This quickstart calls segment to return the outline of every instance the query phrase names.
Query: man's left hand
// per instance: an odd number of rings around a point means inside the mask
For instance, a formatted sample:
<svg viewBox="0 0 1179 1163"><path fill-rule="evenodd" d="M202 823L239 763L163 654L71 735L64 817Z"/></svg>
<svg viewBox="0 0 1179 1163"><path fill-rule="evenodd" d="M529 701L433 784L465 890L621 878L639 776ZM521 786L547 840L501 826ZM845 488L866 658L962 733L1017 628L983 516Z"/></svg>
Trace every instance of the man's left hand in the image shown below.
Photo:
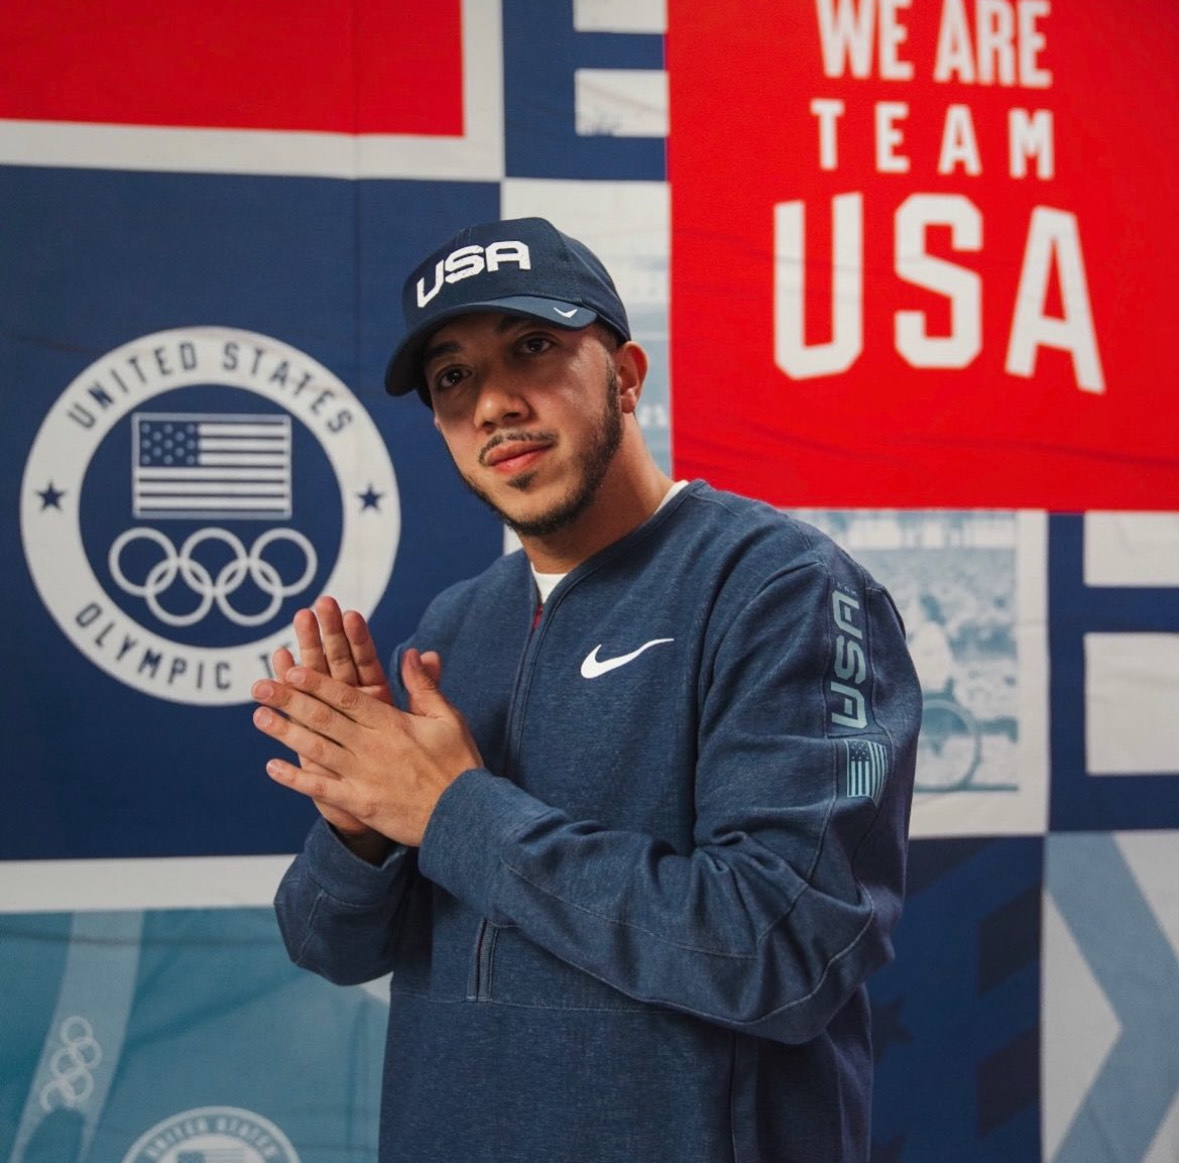
<svg viewBox="0 0 1179 1163"><path fill-rule="evenodd" d="M287 670L284 682L263 680L255 684L252 695L263 705L253 713L257 728L315 764L311 771L277 758L268 762L266 771L275 781L348 814L396 842L419 847L435 805L444 790L465 770L482 766L481 756L461 714L445 699L437 685L438 665L424 665L417 650L407 650L402 663L402 678L410 697L411 713L405 713L341 681L300 665Z"/></svg>

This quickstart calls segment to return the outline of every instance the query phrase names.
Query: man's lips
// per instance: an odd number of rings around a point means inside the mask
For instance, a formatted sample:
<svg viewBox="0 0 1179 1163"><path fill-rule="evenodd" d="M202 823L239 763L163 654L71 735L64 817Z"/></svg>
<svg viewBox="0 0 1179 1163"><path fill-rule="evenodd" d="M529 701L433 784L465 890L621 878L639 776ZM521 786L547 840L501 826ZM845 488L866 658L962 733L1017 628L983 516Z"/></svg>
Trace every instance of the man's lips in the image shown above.
<svg viewBox="0 0 1179 1163"><path fill-rule="evenodd" d="M482 463L487 467L495 468L504 473L517 471L530 465L542 454L549 449L550 445L547 441L506 441L487 450L481 458Z"/></svg>

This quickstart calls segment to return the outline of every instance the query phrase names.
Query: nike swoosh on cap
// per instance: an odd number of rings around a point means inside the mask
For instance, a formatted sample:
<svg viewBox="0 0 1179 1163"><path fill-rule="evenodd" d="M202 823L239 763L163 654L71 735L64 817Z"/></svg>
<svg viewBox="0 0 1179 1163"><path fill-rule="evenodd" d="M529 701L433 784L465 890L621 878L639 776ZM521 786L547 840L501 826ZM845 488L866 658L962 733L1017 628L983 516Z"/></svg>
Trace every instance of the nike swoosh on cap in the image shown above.
<svg viewBox="0 0 1179 1163"><path fill-rule="evenodd" d="M586 679L597 678L613 670L628 664L652 647L661 644L673 642L674 638L659 638L647 642L628 654L608 659L598 659L598 653L603 644L597 645L586 657L581 664L580 673Z"/></svg>
<svg viewBox="0 0 1179 1163"><path fill-rule="evenodd" d="M565 318L570 318L575 315L578 309L576 307L567 311L561 309L554 306L553 310L558 314Z"/></svg>

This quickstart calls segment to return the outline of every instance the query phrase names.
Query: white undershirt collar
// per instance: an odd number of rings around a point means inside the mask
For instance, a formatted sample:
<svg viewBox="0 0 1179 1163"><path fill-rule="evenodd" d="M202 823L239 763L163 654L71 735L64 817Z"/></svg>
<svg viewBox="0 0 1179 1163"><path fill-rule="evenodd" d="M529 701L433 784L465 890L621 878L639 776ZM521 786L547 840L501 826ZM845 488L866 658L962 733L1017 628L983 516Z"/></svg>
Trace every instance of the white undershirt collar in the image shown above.
<svg viewBox="0 0 1179 1163"><path fill-rule="evenodd" d="M538 590L540 602L543 606L553 590L566 575L565 573L542 573L533 568L532 572ZM662 499L655 512L661 509L690 482L686 480L679 480L674 482Z"/></svg>

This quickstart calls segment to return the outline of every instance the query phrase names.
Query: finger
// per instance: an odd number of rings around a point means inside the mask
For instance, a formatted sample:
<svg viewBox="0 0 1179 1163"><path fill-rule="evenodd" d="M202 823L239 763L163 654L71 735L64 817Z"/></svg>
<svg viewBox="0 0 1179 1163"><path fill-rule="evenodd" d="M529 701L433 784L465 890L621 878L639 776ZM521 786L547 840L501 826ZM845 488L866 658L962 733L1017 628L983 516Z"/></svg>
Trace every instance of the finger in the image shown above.
<svg viewBox="0 0 1179 1163"><path fill-rule="evenodd" d="M429 652L425 655L410 647L403 655L401 670L402 680L409 696L409 705L412 713L438 719L454 720L458 714L440 691L441 659L437 652Z"/></svg>
<svg viewBox="0 0 1179 1163"><path fill-rule="evenodd" d="M346 732L346 720L322 704L314 705L315 701L296 694L286 702L283 714L268 705L256 707L253 716L253 723L258 730L286 746L330 777L338 777L347 762L348 752L338 739L341 732ZM306 720L316 721L314 727Z"/></svg>
<svg viewBox="0 0 1179 1163"><path fill-rule="evenodd" d="M343 781L319 769L312 771L297 766L285 760L274 758L267 762L266 769L269 776L276 781L329 807L348 812L344 802L348 799L348 790Z"/></svg>
<svg viewBox="0 0 1179 1163"><path fill-rule="evenodd" d="M320 633L320 625L315 613L309 609L299 609L294 616L293 625L299 652L299 661L301 665L323 673L329 673Z"/></svg>
<svg viewBox="0 0 1179 1163"><path fill-rule="evenodd" d="M375 645L365 618L358 611L350 610L343 615L343 626L350 646L351 654L356 666L359 684L363 686L382 686L387 682L384 668L378 657Z"/></svg>
<svg viewBox="0 0 1179 1163"><path fill-rule="evenodd" d="M442 663L441 656L435 651L428 651L420 653L420 661L426 672L430 677L435 686L440 686L442 671Z"/></svg>
<svg viewBox="0 0 1179 1163"><path fill-rule="evenodd" d="M266 762L266 772L272 780L312 799L320 813L344 838L350 848L365 859L375 863L383 859L388 850L389 839L353 814L358 808L353 791L345 782L302 769L284 760L276 758Z"/></svg>
<svg viewBox="0 0 1179 1163"><path fill-rule="evenodd" d="M314 614L318 620L323 652L327 663L326 673L343 682L355 685L360 681L351 643L345 631L342 613L336 600L329 596L324 596L315 601Z"/></svg>
<svg viewBox="0 0 1179 1163"><path fill-rule="evenodd" d="M389 711L399 714L395 708L350 684L300 665L288 670L283 684L262 680L254 685L251 692L257 701L279 709L304 724L342 742L353 740L356 734L348 730L348 724L386 729L390 726Z"/></svg>
<svg viewBox="0 0 1179 1163"><path fill-rule="evenodd" d="M286 673L294 664L294 659L289 647L280 647L273 652L271 660L271 673L277 680L282 681Z"/></svg>

